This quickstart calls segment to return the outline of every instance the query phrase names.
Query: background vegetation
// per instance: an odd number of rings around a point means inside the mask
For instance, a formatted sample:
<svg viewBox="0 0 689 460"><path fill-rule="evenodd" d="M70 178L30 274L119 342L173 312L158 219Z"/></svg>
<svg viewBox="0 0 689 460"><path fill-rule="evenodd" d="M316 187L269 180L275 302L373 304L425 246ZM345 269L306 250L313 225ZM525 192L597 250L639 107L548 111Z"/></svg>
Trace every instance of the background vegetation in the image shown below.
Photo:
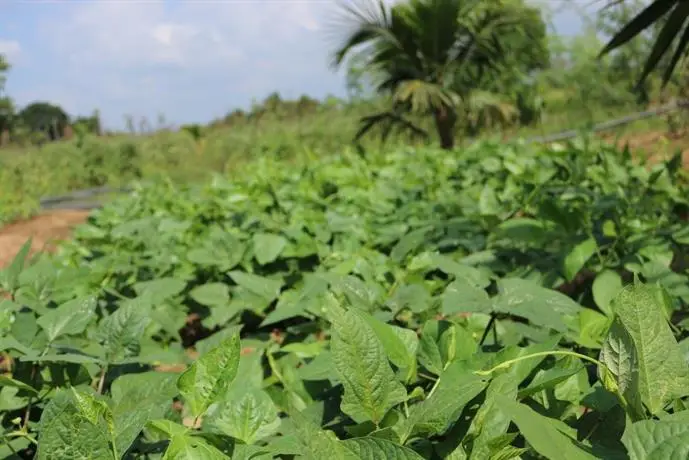
<svg viewBox="0 0 689 460"><path fill-rule="evenodd" d="M674 73L668 86L661 91L659 75L646 79L640 91L635 86L662 22L600 60L595 60L607 37L642 9L643 1L628 1L602 12L576 37L559 37L546 27L547 13L516 0L499 0L471 10L464 23L454 25L441 49L427 48L422 61L396 62L384 53L364 53L360 44L382 44L375 36L356 35L366 28L366 21L381 20L381 12L367 7L349 11L342 23L333 25L336 62L347 67L348 97L316 100L306 95L296 100L285 100L275 92L248 109L236 109L208 125L169 126L161 116L157 123L126 117L127 129L122 132L103 130L98 110L88 116L72 116L51 103L38 101L20 109L8 94L0 93L0 222L35 213L39 197L100 185L118 185L163 174L178 180L196 180L214 172L230 172L236 164L262 156L290 157L305 151L317 156L336 152L341 146L351 144L358 134L369 133L357 142L366 149L379 149L381 133L389 145L443 143L437 134L438 116L427 116L429 111L439 114L449 107L453 121L444 130L445 144L464 143L475 137L490 136L501 138L587 128L590 124L667 102L684 95L686 77L683 68ZM440 25L422 9L423 2L411 2L407 14L416 15L416 28L394 30L400 38L407 34L410 42L427 42ZM671 127L662 119L630 127L636 132L651 129L679 131L682 127L674 115ZM468 54L443 63L445 52L462 41L466 49L452 52ZM0 91L11 66L0 56ZM461 35L481 37L474 43L482 51L478 54ZM440 74L453 76L452 82L435 79ZM462 11L445 11L442 17L455 16ZM446 9L459 3L447 1Z"/></svg>
<svg viewBox="0 0 689 460"><path fill-rule="evenodd" d="M9 142L3 187L16 187L8 209L30 209L21 192L143 180L127 194L95 211L54 254L29 255L29 241L0 274L0 458L51 460L111 459L246 460L290 459L511 460L561 459L648 460L688 457L689 383L689 178L680 152L648 163L639 153L586 138L543 145L480 139L541 131L568 123L568 127L682 96L682 67L664 89L635 62L637 52L660 70L672 68L654 43L668 41L677 18L660 19L629 48L619 48L599 62L594 31L616 30L636 13L633 2L605 12L585 35L564 43L545 33L539 11L518 0L410 0L389 9L350 7L337 28L333 65L350 65L350 99L284 101L276 93L246 112L236 111L210 125L101 134L97 114L77 122L49 103L36 103L14 113L10 99L4 101Z"/></svg>

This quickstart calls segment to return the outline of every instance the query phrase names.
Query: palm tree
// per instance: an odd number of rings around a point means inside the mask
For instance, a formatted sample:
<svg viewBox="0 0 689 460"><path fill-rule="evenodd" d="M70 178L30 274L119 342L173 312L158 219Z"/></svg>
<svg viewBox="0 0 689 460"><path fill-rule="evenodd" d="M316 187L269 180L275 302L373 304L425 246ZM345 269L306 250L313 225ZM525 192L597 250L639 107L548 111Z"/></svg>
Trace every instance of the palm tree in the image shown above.
<svg viewBox="0 0 689 460"><path fill-rule="evenodd" d="M513 116L512 111L501 102L483 92L476 92L480 82L499 72L510 59L510 46L505 37L514 37L515 30L528 35L531 30L526 24L534 20L524 14L526 7L518 0L412 0L389 7L381 0L377 2L367 1L344 5L344 23L334 27L337 32L346 31L333 55L333 65L339 68L347 58L355 57L364 61L367 70L375 79L377 93L392 95L391 109L362 119L362 125L357 135L358 139L376 125L384 125L384 136L396 125L425 136L426 132L406 119L405 114L414 113L432 116L442 149L454 148L457 121L478 104L485 108L488 103L492 115Z"/></svg>
<svg viewBox="0 0 689 460"><path fill-rule="evenodd" d="M614 35L601 52L602 56L623 45L650 27L662 21L664 24L660 31L648 56L639 80L639 85L643 83L652 71L658 68L662 58L667 56L674 44L670 60L665 67L662 80L663 86L669 81L681 58L685 56L689 50L689 1L683 0L653 0L648 6L632 19L619 31ZM620 3L625 0L608 0L607 8Z"/></svg>

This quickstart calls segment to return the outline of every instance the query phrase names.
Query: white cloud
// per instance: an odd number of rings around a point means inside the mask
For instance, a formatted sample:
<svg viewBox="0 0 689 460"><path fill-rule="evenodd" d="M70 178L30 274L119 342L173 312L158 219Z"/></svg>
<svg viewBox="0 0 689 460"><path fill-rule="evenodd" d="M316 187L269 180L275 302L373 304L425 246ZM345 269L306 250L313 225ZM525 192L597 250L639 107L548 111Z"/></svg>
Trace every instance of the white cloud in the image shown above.
<svg viewBox="0 0 689 460"><path fill-rule="evenodd" d="M60 3L59 16L46 19L39 27L42 50L54 63L49 93L60 93L61 99L73 101L73 106L64 108L73 113L87 113L95 107L101 108L108 119L119 125L123 113L154 115L159 111L165 112L168 118L183 121L221 115L236 106L248 103L252 97L261 98L275 90L292 97L307 92L319 96L342 87L341 80L328 69L328 44L324 42L324 21L336 1L227 1L169 0L165 2L100 1Z"/></svg>
<svg viewBox="0 0 689 460"><path fill-rule="evenodd" d="M19 104L31 102L29 98L64 102L66 110L73 114L86 114L99 107L109 125L121 125L124 113L153 118L160 112L176 122L203 121L222 115L238 105L246 105L253 98L261 98L275 90L287 97L296 97L305 92L315 96L344 92L343 80L328 69L330 46L328 27L338 0L169 0L165 1L111 0L76 1L51 4L51 13L23 24L23 31L32 30L31 35L19 36L21 42L0 39L0 52L20 54L23 66L17 65L8 81Z"/></svg>
<svg viewBox="0 0 689 460"><path fill-rule="evenodd" d="M72 63L80 65L103 63L112 66L144 66L164 63L182 66L212 66L223 62L229 64L248 58L254 49L271 49L275 51L287 46L304 34L317 34L320 30L320 15L330 4L326 2L201 2L189 0L181 2L121 2L100 1L74 4L65 20L51 22L47 27L53 37L59 37L52 43L60 53L69 54Z"/></svg>

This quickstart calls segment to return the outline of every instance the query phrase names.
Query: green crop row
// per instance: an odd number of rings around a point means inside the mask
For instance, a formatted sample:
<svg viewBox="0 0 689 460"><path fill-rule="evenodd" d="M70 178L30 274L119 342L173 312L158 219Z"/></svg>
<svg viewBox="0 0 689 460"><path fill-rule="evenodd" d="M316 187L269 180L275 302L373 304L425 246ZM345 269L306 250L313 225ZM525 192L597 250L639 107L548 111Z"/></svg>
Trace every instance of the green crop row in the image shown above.
<svg viewBox="0 0 689 460"><path fill-rule="evenodd" d="M144 186L94 212L58 254L26 258L27 246L0 276L6 299L0 303L0 341L5 373L0 377L1 457L51 459L294 459L652 459L685 458L689 453L689 320L689 243L687 182L679 156L653 166L635 163L629 152L582 142L544 147L484 142L456 152L408 148L364 156L348 150L337 156L304 156L288 161L264 156L239 167L233 180L219 176L204 184L180 186L166 180Z"/></svg>
<svg viewBox="0 0 689 460"><path fill-rule="evenodd" d="M29 217L38 211L40 198L65 194L77 190L103 186L120 187L134 181L156 180L164 175L180 183L207 179L213 173L235 174L238 166L262 157L287 160L299 157L307 153L319 158L341 150L342 146L351 145L358 128L358 117L369 114L376 109L365 104L361 107L354 105L312 114L296 119L266 117L258 123L246 122L212 128L188 127L177 132L163 130L148 134L99 137L87 135L71 140L30 147L0 149L0 225L21 218ZM549 114L549 118L537 127L516 127L501 133L492 129L486 136L536 136L585 127L590 123L598 123L632 113L638 109L632 106L608 108L595 105L590 114L568 108ZM666 122L659 118L639 121L615 131L647 132L651 129L662 132L667 131ZM393 132L387 140L387 150L393 146L410 145L408 134ZM372 135L363 139L360 145L367 151L380 150L380 137ZM432 122L425 120L429 126L421 125L432 131ZM419 146L425 143L415 139Z"/></svg>

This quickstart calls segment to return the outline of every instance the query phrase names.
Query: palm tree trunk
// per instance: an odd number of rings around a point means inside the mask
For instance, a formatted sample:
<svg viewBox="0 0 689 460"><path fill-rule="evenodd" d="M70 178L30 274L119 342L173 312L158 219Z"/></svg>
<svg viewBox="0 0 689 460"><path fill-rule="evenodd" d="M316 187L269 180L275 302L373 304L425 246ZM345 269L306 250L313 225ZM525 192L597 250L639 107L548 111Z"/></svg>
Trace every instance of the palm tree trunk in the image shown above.
<svg viewBox="0 0 689 460"><path fill-rule="evenodd" d="M450 150L454 147L455 139L455 134L454 130L457 119L456 111L452 108L448 107L442 107L434 111L434 116L436 127L440 140L440 144L442 149Z"/></svg>

